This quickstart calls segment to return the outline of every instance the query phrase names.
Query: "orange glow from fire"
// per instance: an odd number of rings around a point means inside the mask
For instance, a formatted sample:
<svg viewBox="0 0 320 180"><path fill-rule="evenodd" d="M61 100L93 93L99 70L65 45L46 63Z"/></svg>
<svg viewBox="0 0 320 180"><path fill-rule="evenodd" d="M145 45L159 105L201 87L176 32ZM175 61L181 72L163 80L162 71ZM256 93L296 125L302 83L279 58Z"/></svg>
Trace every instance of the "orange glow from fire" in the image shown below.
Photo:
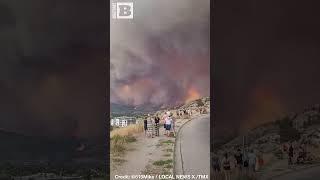
<svg viewBox="0 0 320 180"><path fill-rule="evenodd" d="M121 88L121 92L127 94L130 92L130 86L129 85L125 85Z"/></svg>
<svg viewBox="0 0 320 180"><path fill-rule="evenodd" d="M250 129L267 122L274 121L278 118L283 116L286 111L287 111L285 107L282 103L281 98L271 89L267 87L263 86L258 86L260 87L255 88L250 99L251 107L247 115L247 119L242 126L242 130Z"/></svg>
<svg viewBox="0 0 320 180"><path fill-rule="evenodd" d="M188 91L188 94L185 101L187 104L189 102L200 98L200 95L198 91L194 88L190 88Z"/></svg>

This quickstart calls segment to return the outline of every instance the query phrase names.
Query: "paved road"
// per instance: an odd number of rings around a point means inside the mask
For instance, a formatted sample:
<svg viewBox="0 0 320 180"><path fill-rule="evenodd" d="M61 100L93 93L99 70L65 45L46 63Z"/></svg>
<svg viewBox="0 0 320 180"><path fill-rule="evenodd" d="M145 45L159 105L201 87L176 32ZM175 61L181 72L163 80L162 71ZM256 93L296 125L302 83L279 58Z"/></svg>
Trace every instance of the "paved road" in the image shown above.
<svg viewBox="0 0 320 180"><path fill-rule="evenodd" d="M286 175L280 176L272 179L275 180L319 180L320 178L320 167L316 167L312 168L303 170L299 170L296 172L290 173Z"/></svg>
<svg viewBox="0 0 320 180"><path fill-rule="evenodd" d="M183 126L178 136L176 147L176 163L176 174L181 175L181 174L188 175L208 175L209 177L210 171L210 115L204 115L197 118L193 119Z"/></svg>

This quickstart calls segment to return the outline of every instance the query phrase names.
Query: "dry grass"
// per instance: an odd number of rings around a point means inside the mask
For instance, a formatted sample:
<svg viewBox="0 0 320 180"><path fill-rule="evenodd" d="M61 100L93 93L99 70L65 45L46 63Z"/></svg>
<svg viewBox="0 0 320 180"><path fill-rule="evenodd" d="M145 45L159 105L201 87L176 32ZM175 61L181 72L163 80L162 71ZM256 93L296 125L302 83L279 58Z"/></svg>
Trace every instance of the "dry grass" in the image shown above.
<svg viewBox="0 0 320 180"><path fill-rule="evenodd" d="M133 124L126 127L120 128L115 129L110 132L110 136L111 138L115 136L115 135L124 136L131 136L135 134L143 132L144 130L143 124Z"/></svg>
<svg viewBox="0 0 320 180"><path fill-rule="evenodd" d="M161 141L162 144L168 144L166 145L173 144L175 143L171 140L167 140L165 141Z"/></svg>
<svg viewBox="0 0 320 180"><path fill-rule="evenodd" d="M170 164L174 163L173 162L173 160L171 159L167 159L169 160L160 160L153 162L153 165L158 166L162 166Z"/></svg>
<svg viewBox="0 0 320 180"><path fill-rule="evenodd" d="M162 174L163 175L167 175L172 174L167 170L169 169L162 166L156 166L149 164L145 167L147 168L141 172L141 174L152 175Z"/></svg>
<svg viewBox="0 0 320 180"><path fill-rule="evenodd" d="M111 153L114 155L120 155L124 153L127 148L126 149L126 144L131 143L136 141L136 138L130 135L126 136L114 135L111 139Z"/></svg>
<svg viewBox="0 0 320 180"><path fill-rule="evenodd" d="M119 158L113 158L113 160L112 158L113 162L118 163L122 163L126 162L126 160Z"/></svg>
<svg viewBox="0 0 320 180"><path fill-rule="evenodd" d="M168 149L163 150L166 152L173 152L173 150L168 148Z"/></svg>

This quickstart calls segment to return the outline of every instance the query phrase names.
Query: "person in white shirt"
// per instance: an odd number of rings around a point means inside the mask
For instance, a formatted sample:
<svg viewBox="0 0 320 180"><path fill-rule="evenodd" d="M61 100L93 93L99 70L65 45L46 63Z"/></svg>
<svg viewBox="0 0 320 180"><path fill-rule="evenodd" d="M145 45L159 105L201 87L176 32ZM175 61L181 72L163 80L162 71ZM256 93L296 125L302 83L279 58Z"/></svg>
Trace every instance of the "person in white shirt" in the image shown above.
<svg viewBox="0 0 320 180"><path fill-rule="evenodd" d="M169 112L168 110L167 115L165 119L165 126L166 130L165 128L166 132L166 134L169 138L171 127L172 129L172 119L170 111Z"/></svg>
<svg viewBox="0 0 320 180"><path fill-rule="evenodd" d="M254 154L254 150L251 150L249 154L248 155L249 172L251 175L252 176L254 176L256 164L257 157L255 153Z"/></svg>
<svg viewBox="0 0 320 180"><path fill-rule="evenodd" d="M166 135L166 125L165 121L167 117L167 113L163 113L165 114L161 117L161 123L162 121L163 125L165 132L164 130L164 135Z"/></svg>

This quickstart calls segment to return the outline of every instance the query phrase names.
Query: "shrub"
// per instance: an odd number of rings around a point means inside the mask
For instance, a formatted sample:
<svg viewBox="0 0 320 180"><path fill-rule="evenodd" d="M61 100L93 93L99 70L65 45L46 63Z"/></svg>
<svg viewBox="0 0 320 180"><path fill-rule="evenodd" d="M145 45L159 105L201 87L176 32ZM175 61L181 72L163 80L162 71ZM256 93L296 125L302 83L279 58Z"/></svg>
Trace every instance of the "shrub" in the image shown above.
<svg viewBox="0 0 320 180"><path fill-rule="evenodd" d="M172 163L174 161L171 159L167 159L169 160L163 160L155 161L153 164L153 165L158 166L162 166L167 165Z"/></svg>
<svg viewBox="0 0 320 180"><path fill-rule="evenodd" d="M292 121L287 117L286 117L280 121L277 122L279 126L280 132L279 131L280 139L280 143L296 140L300 139L300 135L299 131L292 127Z"/></svg>
<svg viewBox="0 0 320 180"><path fill-rule="evenodd" d="M118 155L122 153L126 150L125 145L129 143L135 142L136 140L136 138L132 136L128 136L114 135L111 139L111 152Z"/></svg>
<svg viewBox="0 0 320 180"><path fill-rule="evenodd" d="M201 99L198 99L196 102L198 107L203 106L204 106L204 104Z"/></svg>
<svg viewBox="0 0 320 180"><path fill-rule="evenodd" d="M116 128L112 130L114 131L111 131L110 136L111 138L116 135L125 136L131 136L131 135L140 133L144 131L144 128L142 123L140 124L133 124L126 127L120 128Z"/></svg>

